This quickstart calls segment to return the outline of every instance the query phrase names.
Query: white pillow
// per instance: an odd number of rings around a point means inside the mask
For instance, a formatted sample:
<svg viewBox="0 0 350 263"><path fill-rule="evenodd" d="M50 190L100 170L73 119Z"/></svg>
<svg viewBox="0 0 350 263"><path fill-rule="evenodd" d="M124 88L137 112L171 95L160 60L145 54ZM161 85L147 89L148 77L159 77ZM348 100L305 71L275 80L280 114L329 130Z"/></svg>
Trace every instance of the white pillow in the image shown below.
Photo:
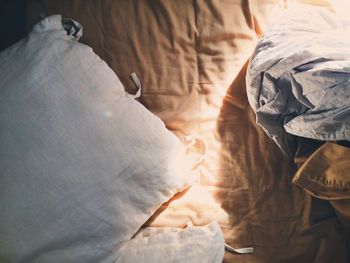
<svg viewBox="0 0 350 263"><path fill-rule="evenodd" d="M204 226L189 226L185 229L164 227L160 228L148 227L143 229L132 239L130 241L123 254L116 263L128 263L132 262L155 263L167 262L186 263L221 263L223 260L225 249L225 244L222 232L217 222L213 222Z"/></svg>
<svg viewBox="0 0 350 263"><path fill-rule="evenodd" d="M180 145L179 140L165 128L164 124L131 96L125 93L122 84L112 70L87 46L76 42L81 34L81 26L75 22L69 21L63 27L60 14L47 18L36 25L28 37L0 54L0 262L113 262L118 258L127 242L160 205L185 184L171 172L171 162Z"/></svg>

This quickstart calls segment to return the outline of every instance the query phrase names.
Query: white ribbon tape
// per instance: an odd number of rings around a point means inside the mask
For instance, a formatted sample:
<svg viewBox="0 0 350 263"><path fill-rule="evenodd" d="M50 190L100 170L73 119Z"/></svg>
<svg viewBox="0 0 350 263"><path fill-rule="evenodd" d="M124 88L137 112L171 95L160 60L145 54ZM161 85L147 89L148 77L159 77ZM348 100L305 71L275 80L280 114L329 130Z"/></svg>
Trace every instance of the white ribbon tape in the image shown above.
<svg viewBox="0 0 350 263"><path fill-rule="evenodd" d="M141 83L136 73L134 72L132 73L130 74L132 75L130 75L134 83L138 89L135 95L134 94L134 98L139 98L141 95Z"/></svg>

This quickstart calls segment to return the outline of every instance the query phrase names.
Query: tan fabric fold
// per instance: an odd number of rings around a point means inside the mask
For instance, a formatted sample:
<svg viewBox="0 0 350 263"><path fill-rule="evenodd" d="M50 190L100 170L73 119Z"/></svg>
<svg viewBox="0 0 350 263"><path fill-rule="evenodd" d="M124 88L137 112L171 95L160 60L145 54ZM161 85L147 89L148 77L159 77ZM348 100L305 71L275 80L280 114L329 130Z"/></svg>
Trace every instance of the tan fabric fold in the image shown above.
<svg viewBox="0 0 350 263"><path fill-rule="evenodd" d="M337 213L340 220L345 226L350 227L350 148L345 147L334 143L325 143L314 152L305 162L297 172L293 179L293 183L305 189L306 192L320 199L326 200L330 200Z"/></svg>
<svg viewBox="0 0 350 263"><path fill-rule="evenodd" d="M312 195L321 199L330 200L350 199L350 148L345 147L334 143L326 143L316 150L297 172L293 179L293 183L294 183L302 187Z"/></svg>

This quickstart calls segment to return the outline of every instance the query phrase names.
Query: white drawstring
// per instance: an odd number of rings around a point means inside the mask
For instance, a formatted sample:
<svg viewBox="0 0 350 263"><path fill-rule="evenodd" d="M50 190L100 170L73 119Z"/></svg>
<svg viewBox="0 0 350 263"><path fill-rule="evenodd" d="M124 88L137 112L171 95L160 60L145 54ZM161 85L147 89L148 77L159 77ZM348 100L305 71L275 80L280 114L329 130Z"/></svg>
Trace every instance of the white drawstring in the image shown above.
<svg viewBox="0 0 350 263"><path fill-rule="evenodd" d="M252 247L236 248L234 248L229 245L225 243L225 249L226 251L231 253L234 254L250 254L254 252L254 248Z"/></svg>
<svg viewBox="0 0 350 263"><path fill-rule="evenodd" d="M131 75L130 75L134 83L138 89L135 95L134 96L133 94L134 98L139 98L141 95L141 87L142 89L141 83L136 73L134 72L132 72Z"/></svg>

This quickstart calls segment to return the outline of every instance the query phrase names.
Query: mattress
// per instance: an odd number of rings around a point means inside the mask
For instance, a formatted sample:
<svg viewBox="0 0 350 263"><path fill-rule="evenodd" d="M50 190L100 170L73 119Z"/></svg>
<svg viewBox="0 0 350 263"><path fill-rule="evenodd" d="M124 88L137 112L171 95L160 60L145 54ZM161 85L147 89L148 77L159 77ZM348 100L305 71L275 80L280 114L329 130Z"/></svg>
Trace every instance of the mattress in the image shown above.
<svg viewBox="0 0 350 263"><path fill-rule="evenodd" d="M329 203L312 197L301 188L292 184L291 179L296 170L295 162L287 158L255 122L255 116L248 103L245 87L246 63L269 19L269 13L278 1L270 0L257 1L239 0L221 1L217 0L175 1L138 0L120 1L65 0L61 1L37 0L28 2L28 29L38 17L58 13L79 21L85 30L81 41L91 46L96 53L103 58L116 73L129 93L135 93L137 88L130 77L130 72L136 72L142 83L140 102L164 121L167 127L185 143L188 135L200 138L206 143L206 158L197 169L196 184L191 197L188 192L165 205L148 224L154 226L168 223L180 227L190 221L195 225L204 225L213 220L218 221L224 233L225 241L234 248L253 246L255 250L252 255L234 255L226 252L225 262L331 262L336 258L341 262L346 262L347 253L346 238ZM195 151L200 155L203 151L203 146L199 145ZM207 201L201 202L203 196L207 196Z"/></svg>

